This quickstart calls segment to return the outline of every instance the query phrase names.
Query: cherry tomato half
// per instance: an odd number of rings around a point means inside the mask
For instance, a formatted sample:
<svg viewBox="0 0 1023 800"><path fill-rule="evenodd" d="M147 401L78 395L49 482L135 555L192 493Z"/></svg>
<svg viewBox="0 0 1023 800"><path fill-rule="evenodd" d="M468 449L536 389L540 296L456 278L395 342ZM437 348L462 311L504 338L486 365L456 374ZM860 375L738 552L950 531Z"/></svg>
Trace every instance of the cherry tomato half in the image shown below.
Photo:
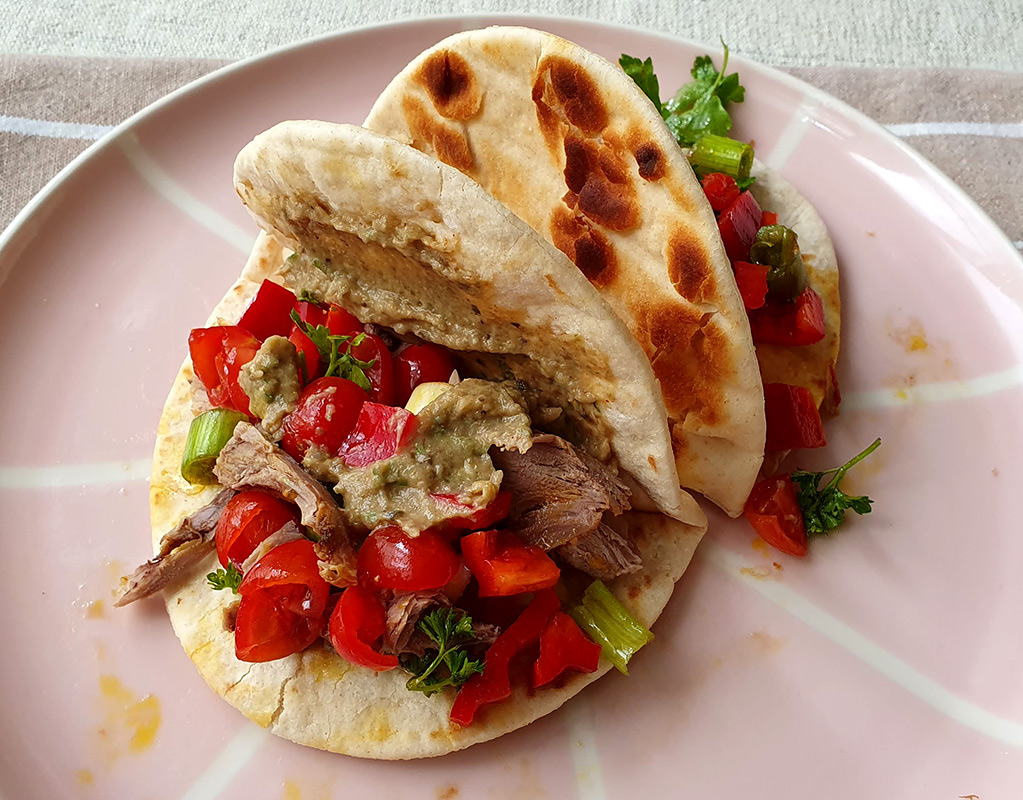
<svg viewBox="0 0 1023 800"><path fill-rule="evenodd" d="M228 502L221 515L216 528L215 540L219 561L225 568L229 563L239 568L259 544L290 521L299 523L300 515L296 506L266 492L255 490L251 490L238 493Z"/></svg>
<svg viewBox="0 0 1023 800"><path fill-rule="evenodd" d="M381 654L377 648L386 630L386 620L384 606L376 595L356 585L345 589L329 620L328 631L331 642L337 652L351 663L381 672L398 666L397 656Z"/></svg>
<svg viewBox="0 0 1023 800"><path fill-rule="evenodd" d="M359 386L345 379L330 377L315 380L304 389L293 412L286 417L283 424L282 448L295 459L301 461L310 445L315 444L330 455L337 455L359 417L362 406L369 398Z"/></svg>
<svg viewBox="0 0 1023 800"><path fill-rule="evenodd" d="M418 427L417 418L404 408L389 406L373 402L365 402L359 410L357 420L350 434L341 448L341 455L347 466L364 466L383 459L389 458L409 444Z"/></svg>
<svg viewBox="0 0 1023 800"><path fill-rule="evenodd" d="M430 343L409 345L394 357L394 370L395 404L405 405L415 387L421 383L432 382L447 382L455 368L454 361L446 348Z"/></svg>
<svg viewBox="0 0 1023 800"><path fill-rule="evenodd" d="M358 552L358 579L361 586L370 590L391 589L403 591L418 591L442 588L454 578L459 569L460 560L451 544L442 536L429 530L420 533L413 538L399 527L391 525L375 529L367 538Z"/></svg>
<svg viewBox="0 0 1023 800"><path fill-rule="evenodd" d="M260 346L260 341L249 332L237 326L217 326L209 328L192 329L189 336L189 350L195 372L205 388L211 404L216 407L233 409L251 415L248 399L238 382L241 367L254 358Z"/></svg>
<svg viewBox="0 0 1023 800"><path fill-rule="evenodd" d="M559 580L560 570L547 554L539 547L525 543L510 531L488 530L467 535L460 540L464 561L479 583L479 597L487 597L513 595L553 587Z"/></svg>
<svg viewBox="0 0 1023 800"><path fill-rule="evenodd" d="M303 539L282 544L270 551L246 574L239 587L240 601L235 626L235 650L239 661L262 662L274 660L299 652L313 643L323 633L330 587L319 574L317 560L310 541Z"/></svg>
<svg viewBox="0 0 1023 800"><path fill-rule="evenodd" d="M330 304L326 315L326 319L325 323L332 335L355 335L363 330L363 326L356 317L343 308L335 304Z"/></svg>

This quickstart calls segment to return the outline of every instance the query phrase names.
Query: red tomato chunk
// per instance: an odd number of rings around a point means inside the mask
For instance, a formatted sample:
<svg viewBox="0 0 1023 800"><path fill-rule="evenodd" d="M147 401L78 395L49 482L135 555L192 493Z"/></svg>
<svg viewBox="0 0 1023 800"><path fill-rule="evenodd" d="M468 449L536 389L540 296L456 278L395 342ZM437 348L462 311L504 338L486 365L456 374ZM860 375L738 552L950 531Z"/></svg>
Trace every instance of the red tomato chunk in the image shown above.
<svg viewBox="0 0 1023 800"><path fill-rule="evenodd" d="M454 578L461 565L460 559L451 544L442 536L432 531L424 531L413 537L394 525L376 528L367 538L358 552L358 584L369 590L392 589L400 591L422 591L442 588Z"/></svg>
<svg viewBox="0 0 1023 800"><path fill-rule="evenodd" d="M235 626L236 657L240 660L250 662L272 661L303 650L319 638L324 628L330 587L319 574L317 559L310 541L302 539L283 544L273 549L249 570L239 586L240 601Z"/></svg>
<svg viewBox="0 0 1023 800"><path fill-rule="evenodd" d="M289 522L299 523L300 515L296 506L266 492L255 490L239 492L228 502L218 521L215 536L216 547L220 564L225 567L230 563L239 569L243 563L263 541Z"/></svg>

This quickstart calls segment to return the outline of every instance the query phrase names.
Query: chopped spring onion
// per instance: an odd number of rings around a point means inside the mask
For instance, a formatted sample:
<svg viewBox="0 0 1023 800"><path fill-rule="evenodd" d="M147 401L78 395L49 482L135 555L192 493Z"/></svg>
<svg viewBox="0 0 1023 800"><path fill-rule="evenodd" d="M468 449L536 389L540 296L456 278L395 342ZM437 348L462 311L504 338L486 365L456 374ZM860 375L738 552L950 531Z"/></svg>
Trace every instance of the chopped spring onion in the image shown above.
<svg viewBox="0 0 1023 800"><path fill-rule="evenodd" d="M194 418L190 424L181 465L181 473L183 478L192 484L211 484L216 482L213 473L213 469L217 456L232 436L234 429L238 422L248 419L246 415L233 410L223 409L212 409Z"/></svg>
<svg viewBox="0 0 1023 800"><path fill-rule="evenodd" d="M716 173L728 174L738 181L744 181L749 178L754 156L753 149L749 144L713 134L706 134L696 141L689 155L690 164L703 174Z"/></svg>
<svg viewBox="0 0 1023 800"><path fill-rule="evenodd" d="M601 645L603 655L623 674L628 675L627 662L641 647L653 640L654 634L638 622L600 580L594 582L585 590L581 603L569 610L569 613L592 640Z"/></svg>

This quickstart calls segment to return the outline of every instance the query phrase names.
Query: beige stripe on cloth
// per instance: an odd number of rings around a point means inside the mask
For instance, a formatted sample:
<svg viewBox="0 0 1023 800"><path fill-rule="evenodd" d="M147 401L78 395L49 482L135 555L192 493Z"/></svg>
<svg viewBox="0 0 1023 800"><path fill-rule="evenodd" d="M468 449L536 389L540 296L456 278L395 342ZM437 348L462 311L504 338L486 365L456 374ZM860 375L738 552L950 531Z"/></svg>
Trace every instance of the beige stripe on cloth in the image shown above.
<svg viewBox="0 0 1023 800"><path fill-rule="evenodd" d="M115 125L160 96L226 63L212 60L74 58L0 55L0 172L5 190L0 195L0 227L5 226L44 184L103 131L102 127ZM906 140L968 192L1016 242L1023 240L1023 138L1018 131L1023 125L1023 74L959 70L862 69L845 67L788 69L792 74L843 100L883 124L905 126L911 123L1014 123L1014 136L929 134L925 124ZM19 120L39 121L58 125L30 125ZM77 128L59 123L78 123Z"/></svg>

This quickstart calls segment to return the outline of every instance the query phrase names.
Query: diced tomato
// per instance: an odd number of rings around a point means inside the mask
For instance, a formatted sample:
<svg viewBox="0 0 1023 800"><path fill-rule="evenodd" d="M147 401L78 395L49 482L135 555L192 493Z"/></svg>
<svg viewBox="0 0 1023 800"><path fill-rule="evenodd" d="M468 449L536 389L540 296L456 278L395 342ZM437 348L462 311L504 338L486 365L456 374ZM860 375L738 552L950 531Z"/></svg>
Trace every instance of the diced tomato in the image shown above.
<svg viewBox="0 0 1023 800"><path fill-rule="evenodd" d="M265 278L252 302L246 310L238 324L243 329L248 331L262 341L273 335L287 336L291 330L293 322L290 317L291 310L295 307L296 297L291 291Z"/></svg>
<svg viewBox="0 0 1023 800"><path fill-rule="evenodd" d="M237 326L218 326L209 328L193 329L189 336L189 350L195 373L204 386L211 404L216 407L233 409L251 415L248 398L238 383L241 367L253 358L259 349L261 343L251 333Z"/></svg>
<svg viewBox="0 0 1023 800"><path fill-rule="evenodd" d="M379 653L379 643L386 631L386 620L384 606L375 594L356 585L345 589L330 618L328 629L330 640L336 651L351 663L381 672L392 669L399 664L396 656Z"/></svg>
<svg viewBox="0 0 1023 800"><path fill-rule="evenodd" d="M215 539L219 561L225 568L229 563L239 568L261 542L289 522L299 523L300 515L296 506L264 491L250 490L239 492L229 501L222 512L216 528Z"/></svg>
<svg viewBox="0 0 1023 800"><path fill-rule="evenodd" d="M720 215L718 222L720 234L730 261L748 261L750 248L761 225L762 212L757 202L749 191L741 193Z"/></svg>
<svg viewBox="0 0 1023 800"><path fill-rule="evenodd" d="M371 398L374 402L389 406L394 404L394 375L391 354L382 340L377 336L370 334L366 334L362 342L355 346L350 347L350 352L355 358L365 362L373 362L372 366L364 371L371 385L370 394Z"/></svg>
<svg viewBox="0 0 1023 800"><path fill-rule="evenodd" d="M559 611L553 615L540 637L540 655L533 668L533 685L537 687L547 684L569 669L574 669L584 673L592 673L597 669L602 647L587 637L576 622L566 613Z"/></svg>
<svg viewBox="0 0 1023 800"><path fill-rule="evenodd" d="M532 601L516 620L501 633L484 655L484 673L474 675L463 685L455 699L450 715L451 720L462 726L469 726L482 706L508 698L511 694L509 666L513 657L538 641L550 618L560 610L560 603L556 594L551 588L536 593Z"/></svg>
<svg viewBox="0 0 1023 800"><path fill-rule="evenodd" d="M824 447L826 442L822 423L817 406L812 394L805 387L774 383L764 384L766 422L767 428L765 451L769 452L808 448Z"/></svg>
<svg viewBox="0 0 1023 800"><path fill-rule="evenodd" d="M354 335L362 331L363 327L357 318L341 307L335 304L330 304L326 316L326 325L332 335Z"/></svg>
<svg viewBox="0 0 1023 800"><path fill-rule="evenodd" d="M305 366L304 380L307 384L320 377L323 365L319 350L309 337L301 330L294 325L292 331L288 338L294 346Z"/></svg>
<svg viewBox="0 0 1023 800"><path fill-rule="evenodd" d="M764 306L749 313L752 335L755 343L787 345L788 346L805 346L821 341L827 332L822 300L814 290L808 287L792 302L766 302Z"/></svg>
<svg viewBox="0 0 1023 800"><path fill-rule="evenodd" d="M247 573L238 590L241 597L235 624L235 645L237 659L249 662L262 662L274 660L299 652L317 640L324 629L330 586L319 574L316 556L311 541L300 539L280 545L269 552Z"/></svg>
<svg viewBox="0 0 1023 800"><path fill-rule="evenodd" d="M391 589L402 591L420 591L443 588L454 578L460 567L460 559L451 544L441 535L429 530L424 531L413 537L397 526L390 525L375 529L367 538L358 551L358 584L370 590Z"/></svg>
<svg viewBox="0 0 1023 800"><path fill-rule="evenodd" d="M467 535L460 540L463 556L468 567L478 581L480 597L504 596L536 591L554 586L560 578L560 569L542 549L534 545L528 545L510 531L487 530Z"/></svg>
<svg viewBox="0 0 1023 800"><path fill-rule="evenodd" d="M295 459L301 461L310 445L315 444L331 456L338 455L360 416L361 409L368 399L366 394L359 386L345 379L330 377L315 380L304 389L293 412L286 417L283 424L282 448Z"/></svg>
<svg viewBox="0 0 1023 800"><path fill-rule="evenodd" d="M442 524L443 530L466 530L471 531L480 530L491 527L506 517L510 511L512 496L510 492L500 490L493 500L485 507L476 510L468 516L453 516L445 520ZM432 494L431 497L440 504L450 506L454 515L463 511L468 507L460 502L457 495L441 494Z"/></svg>
<svg viewBox="0 0 1023 800"><path fill-rule="evenodd" d="M405 405L415 387L421 383L432 382L447 382L455 368L454 361L446 348L430 343L409 345L398 353L394 360L395 404Z"/></svg>
<svg viewBox="0 0 1023 800"><path fill-rule="evenodd" d="M761 538L780 551L798 557L806 556L807 550L807 538L804 522L795 487L789 474L762 479L754 486L745 505L744 514Z"/></svg>
<svg viewBox="0 0 1023 800"><path fill-rule="evenodd" d="M760 308L764 305L768 289L767 278L769 266L740 261L736 261L733 265L735 277L745 308L749 310Z"/></svg>
<svg viewBox="0 0 1023 800"><path fill-rule="evenodd" d="M295 310L302 321L313 326L325 326L327 318L328 311L319 304L314 302L302 300L295 303Z"/></svg>
<svg viewBox="0 0 1023 800"><path fill-rule="evenodd" d="M738 198L740 191L734 178L724 173L709 173L700 180L706 196L711 206L715 212L722 212Z"/></svg>
<svg viewBox="0 0 1023 800"><path fill-rule="evenodd" d="M347 466L360 467L391 457L407 446L413 437L417 428L417 421L415 416L403 408L394 407L372 402L367 402L362 405L353 429L340 450L340 454Z"/></svg>
<svg viewBox="0 0 1023 800"><path fill-rule="evenodd" d="M778 217L776 212L762 211L761 226L777 225Z"/></svg>

